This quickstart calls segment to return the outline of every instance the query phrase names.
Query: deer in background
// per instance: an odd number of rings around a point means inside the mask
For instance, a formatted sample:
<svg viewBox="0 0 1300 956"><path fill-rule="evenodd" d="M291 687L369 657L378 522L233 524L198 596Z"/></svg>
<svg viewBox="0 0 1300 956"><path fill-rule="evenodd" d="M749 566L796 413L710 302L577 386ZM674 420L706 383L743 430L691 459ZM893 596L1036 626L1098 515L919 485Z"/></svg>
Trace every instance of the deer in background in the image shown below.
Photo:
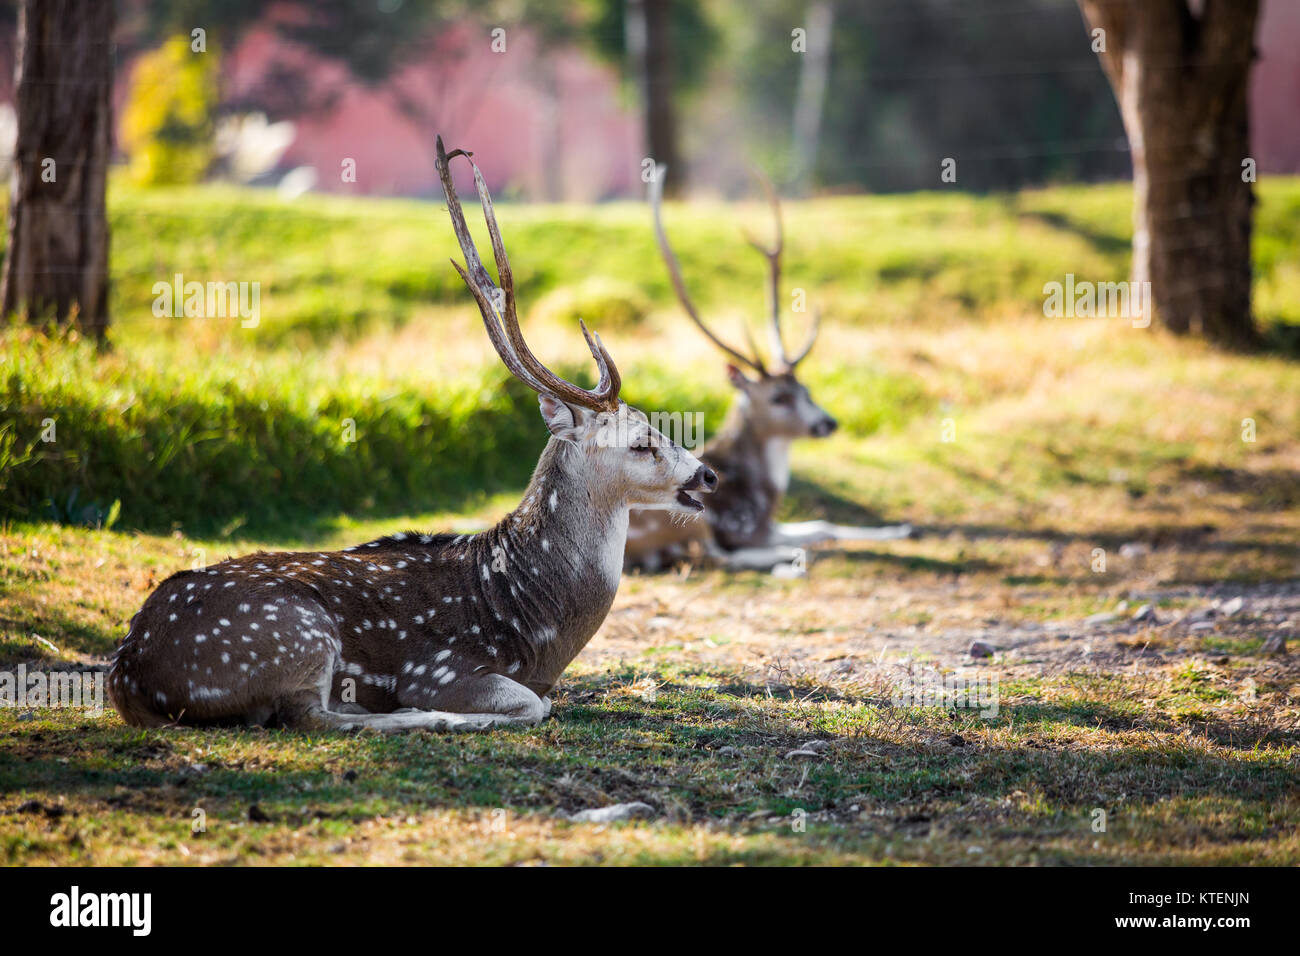
<svg viewBox="0 0 1300 956"><path fill-rule="evenodd" d="M510 373L538 393L542 418L551 434L520 505L492 529L473 535L400 533L336 552L258 553L170 576L146 600L116 653L107 679L111 698L126 722L145 727L175 723L276 725L306 730L480 730L503 725L535 724L550 714L549 690L603 622L619 586L630 507L656 507L691 517L703 511L693 491L710 492L718 481L711 470L650 426L645 415L620 401L620 373L600 340L581 328L600 375L595 389L585 390L557 376L532 354L519 328L511 272L488 190L469 152L446 151L438 138L437 164L454 229L467 265L452 262L474 296L493 346ZM501 284L498 289L479 258L449 173L448 160L459 155L471 162Z"/></svg>
<svg viewBox="0 0 1300 956"><path fill-rule="evenodd" d="M779 198L766 178L760 176L775 217L775 242L770 249L748 235L749 244L762 254L768 265L769 328L771 368L764 362L746 324L748 355L728 345L706 326L686 290L677 258L672 250L662 223L662 189L667 167L659 166L649 188L655 235L677 297L688 316L713 344L729 357L727 376L738 394L719 433L702 450L699 457L720 475L720 489L705 505L705 521L684 524L659 511L634 511L629 529L625 566L653 571L699 550L707 559L731 570L756 569L782 574L797 573L803 546L831 540L882 541L910 536L909 524L875 528L843 526L820 520L782 524L775 517L790 480L789 449L794 439L827 436L837 429L837 421L811 398L808 388L796 377L796 367L810 353L820 327L820 311L816 309L808 337L802 348L792 355L786 350L780 326L780 283L784 236Z"/></svg>

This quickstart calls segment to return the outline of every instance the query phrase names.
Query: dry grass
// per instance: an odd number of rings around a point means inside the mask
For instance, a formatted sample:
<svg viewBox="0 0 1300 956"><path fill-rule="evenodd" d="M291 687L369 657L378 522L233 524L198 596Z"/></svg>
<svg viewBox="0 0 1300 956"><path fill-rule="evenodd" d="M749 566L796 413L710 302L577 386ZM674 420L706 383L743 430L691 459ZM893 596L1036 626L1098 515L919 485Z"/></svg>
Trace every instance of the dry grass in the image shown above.
<svg viewBox="0 0 1300 956"><path fill-rule="evenodd" d="M1265 653L1266 639L1300 631L1300 412L1297 368L1277 359L1234 357L1103 322L1041 323L831 332L827 354L854 352L920 381L946 405L865 440L845 437L799 447L789 513L852 521L911 520L922 532L914 541L818 551L806 578L790 581L693 569L626 580L609 620L563 681L553 720L537 730L470 737L316 737L241 731L144 732L67 711L0 711L0 859L13 863L559 863L808 862L1300 864L1300 668L1294 655ZM250 538L217 541L17 524L0 533L0 663L77 667L101 661L151 587L170 571L268 543ZM915 667L998 682L998 714L899 703ZM317 525L312 547L354 542L399 525L479 527L509 505L496 498L476 513ZM565 812L634 799L654 806L654 820L608 826L568 823ZM998 649L991 659L973 661L966 651L976 638ZM1258 441L1241 441L1241 419L1257 420ZM1143 603L1156 604L1157 622L1131 620ZM957 441L941 441L943 417L956 419ZM1246 599L1237 614L1213 613L1237 595ZM825 746L809 756L788 755L815 739Z"/></svg>

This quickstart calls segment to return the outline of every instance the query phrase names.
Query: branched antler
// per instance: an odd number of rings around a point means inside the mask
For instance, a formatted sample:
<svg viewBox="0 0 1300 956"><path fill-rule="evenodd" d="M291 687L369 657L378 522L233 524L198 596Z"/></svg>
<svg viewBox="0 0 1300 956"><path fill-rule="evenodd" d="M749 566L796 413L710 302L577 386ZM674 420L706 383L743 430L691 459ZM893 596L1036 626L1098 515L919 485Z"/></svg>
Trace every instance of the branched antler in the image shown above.
<svg viewBox="0 0 1300 956"><path fill-rule="evenodd" d="M746 240L767 260L769 268L769 336L775 373L790 371L811 351L820 327L820 310L815 311L808 339L798 354L792 357L785 349L780 326L780 296L781 258L784 248L784 233L779 199L770 181L762 173L754 170L771 202L775 221L775 240L772 247L765 246L746 231ZM661 211L663 181L667 171L665 166L656 166L655 178L649 185L656 237L678 299L689 316L707 337L724 352L764 376L769 375L748 325L744 329L751 355L746 355L726 344L704 324L686 291L678 261L670 246L663 227Z"/></svg>
<svg viewBox="0 0 1300 956"><path fill-rule="evenodd" d="M767 372L750 338L753 357L747 356L725 343L706 326L700 317L686 290L677 258L672 250L663 227L661 211L663 182L667 172L667 166L657 165L654 178L650 184L650 195L656 236L660 251L669 272L670 278L678 299L689 316L706 336L720 349L744 365L765 376Z"/></svg>
<svg viewBox="0 0 1300 956"><path fill-rule="evenodd" d="M472 293L480 309L489 338L506 367L515 377L539 393L550 393L564 402L597 411L618 409L621 380L617 367L597 335L593 336L580 319L579 324L601 375L595 390L584 389L558 376L537 359L528 346L519 327L512 274L488 189L470 152L458 148L447 153L440 136L437 140L437 166L453 227L466 261L464 268L452 258L452 263ZM483 265L468 228L449 170L449 159L463 155L471 165L490 238L500 283L499 289Z"/></svg>
<svg viewBox="0 0 1300 956"><path fill-rule="evenodd" d="M799 353L792 358L786 350L780 326L780 295L781 259L784 249L784 229L779 198L770 180L755 167L752 171L761 184L772 206L775 225L775 239L772 247L766 247L746 230L745 235L749 244L767 260L769 269L769 291L770 311L769 336L773 359L783 371L791 370L811 351L820 327L820 310L816 310L808 338Z"/></svg>

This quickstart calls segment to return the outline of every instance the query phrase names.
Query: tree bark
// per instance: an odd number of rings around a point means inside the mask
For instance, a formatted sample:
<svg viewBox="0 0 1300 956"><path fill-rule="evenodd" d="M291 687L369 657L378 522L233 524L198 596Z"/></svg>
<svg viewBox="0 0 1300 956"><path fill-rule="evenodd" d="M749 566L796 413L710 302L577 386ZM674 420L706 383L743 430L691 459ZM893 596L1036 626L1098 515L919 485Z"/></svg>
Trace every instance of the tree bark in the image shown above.
<svg viewBox="0 0 1300 956"><path fill-rule="evenodd" d="M104 0L23 0L19 15L19 47L16 70L17 133L8 219L8 243L0 289L0 315L21 314L34 323L75 321L80 328L103 343L108 327L108 229L106 211L106 177L111 145L114 3Z"/></svg>
<svg viewBox="0 0 1300 956"><path fill-rule="evenodd" d="M1132 153L1134 196L1133 282L1149 281L1156 314L1166 327L1177 334L1197 334L1228 347L1253 347L1260 341L1251 310L1253 187L1244 174L1243 162L1250 157L1248 94L1259 0L1205 0L1200 16L1194 15L1186 0L1078 0L1090 28L1104 30L1105 50L1098 53L1118 102Z"/></svg>
<svg viewBox="0 0 1300 956"><path fill-rule="evenodd" d="M821 121L829 75L831 43L835 9L831 0L813 0L807 8L807 50L802 56L793 122L793 169L792 182L795 193L805 194L809 191L815 169L820 136Z"/></svg>
<svg viewBox="0 0 1300 956"><path fill-rule="evenodd" d="M680 167L677 145L677 131L675 111L671 0L629 0L627 9L629 38L634 61L639 57L640 62L633 65L639 72L643 104L646 145L656 164L664 164L674 171L665 184L665 194L680 195L685 182L685 170Z"/></svg>

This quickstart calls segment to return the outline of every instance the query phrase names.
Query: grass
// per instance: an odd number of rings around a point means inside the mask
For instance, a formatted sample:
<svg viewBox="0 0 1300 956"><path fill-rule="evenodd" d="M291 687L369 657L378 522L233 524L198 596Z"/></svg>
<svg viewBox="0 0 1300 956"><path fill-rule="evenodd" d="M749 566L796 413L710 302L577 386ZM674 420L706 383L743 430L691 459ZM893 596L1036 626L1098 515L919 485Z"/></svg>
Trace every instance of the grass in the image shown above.
<svg viewBox="0 0 1300 956"><path fill-rule="evenodd" d="M446 258L455 248L439 207L429 203L312 197L290 205L266 193L217 187L142 191L117 182L112 192L114 355L100 356L86 343L42 341L20 331L0 335L0 518L65 521L211 534L244 526L266 532L299 527L324 511L389 516L473 505L479 494L520 486L531 464L532 398L499 368ZM1027 371L1000 363L991 376L956 357L925 352L884 361L861 349L882 329L965 330L978 335L983 322L1020 318L1026 335L1043 335L1043 284L1070 273L1100 281L1123 277L1127 257L1128 189L1109 186L1036 191L1012 196L919 195L822 199L789 205L788 287L825 306L832 325L808 378L853 437L899 428L926 413L959 421L963 407L1024 386ZM621 357L629 399L658 409L702 411L715 423L729 398L713 353L682 325L640 205L617 203L599 207L511 207L504 210L519 294L542 355L581 380L591 371L574 357L574 318L585 311ZM762 261L747 250L736 226L766 219L761 207L701 205L670 209L670 225L700 307L734 337L740 318L762 314ZM1295 256L1300 181L1278 180L1263 184L1257 244L1257 309L1270 328L1291 329L1300 286ZM182 319L154 316L155 285L179 274L189 281L257 282L262 291L258 325L244 329L239 317ZM1138 336L1117 351L1133 360Z"/></svg>
<svg viewBox="0 0 1300 956"><path fill-rule="evenodd" d="M858 523L909 520L923 533L909 541L821 550L799 581L697 570L626 579L607 623L561 682L553 720L535 730L452 737L301 736L267 731L136 731L109 713L0 707L0 860L10 863L803 863L1300 864L1300 664L1264 650L1268 637L1300 630L1300 405L1300 368L1280 355L1232 356L1113 320L1043 320L1041 285L1064 274L1121 279L1129 215L1122 187L1049 189L1014 197L920 196L818 200L789 206L790 283L815 289L829 320L807 372L814 396L846 424L833 439L797 445L787 516ZM314 198L299 206L231 190L140 193L117 187L113 195L116 349L109 354L11 329L0 344L0 669L98 667L150 589L171 571L260 547L335 547L408 525L473 530L508 510L544 439L530 395L504 383L451 269L437 266L451 245L436 206ZM709 428L728 401L717 359L677 317L638 206L501 209L523 303L542 302L526 327L544 358L574 360L573 312L602 297L621 318L607 339L623 370L628 397L648 408L703 410ZM692 288L722 330L761 308L758 258L745 251L729 220L764 226L759 207L722 208L668 210ZM1300 184L1283 180L1260 189L1257 308L1272 323L1297 321ZM173 273L264 282L263 325L153 318L149 286ZM917 668L997 682L998 713L911 705L897 697ZM568 822L567 812L635 799L653 806L653 820L603 826ZM1239 594L1246 609L1197 624L1197 613ZM996 646L994 657L974 662L965 651L976 637ZM43 418L55 418L57 442L38 442ZM1142 602L1157 606L1155 622L1129 619ZM339 441L341 419L356 421L358 441Z"/></svg>

